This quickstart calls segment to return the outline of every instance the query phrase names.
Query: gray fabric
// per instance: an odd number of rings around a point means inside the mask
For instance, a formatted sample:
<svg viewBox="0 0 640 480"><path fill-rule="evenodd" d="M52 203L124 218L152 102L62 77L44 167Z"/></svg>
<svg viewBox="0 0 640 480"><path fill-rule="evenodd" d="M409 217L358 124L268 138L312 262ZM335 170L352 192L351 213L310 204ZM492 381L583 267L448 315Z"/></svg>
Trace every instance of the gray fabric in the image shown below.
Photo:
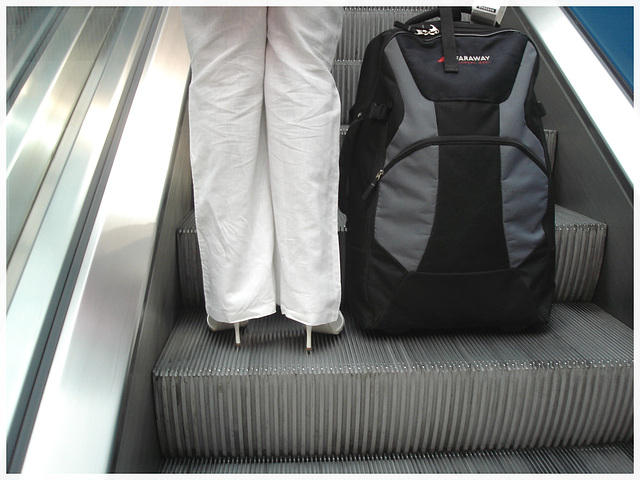
<svg viewBox="0 0 640 480"><path fill-rule="evenodd" d="M500 135L504 137L510 137L518 140L534 152L540 161L544 164L544 149L542 144L538 138L533 134L526 124L524 113L524 106L531 82L531 77L535 63L537 53L534 46L529 42L523 54L519 71L513 86L511 94L507 100L500 105Z"/></svg>
<svg viewBox="0 0 640 480"><path fill-rule="evenodd" d="M424 253L431 234L435 213L438 188L438 147L434 146L417 151L403 160L401 167L390 169L379 189L378 206L376 214L375 236L379 243L408 271L416 271Z"/></svg>
<svg viewBox="0 0 640 480"><path fill-rule="evenodd" d="M402 161L402 165L391 169L379 187L378 207L376 213L374 235L377 241L400 263L409 271L415 271L421 260L431 233L436 204L438 164L438 149L434 147L417 152ZM412 107L405 109L405 115L386 152L385 166L404 149L419 139L437 136L437 129L434 103L422 96L405 62L397 41L393 38L385 49L390 64L405 103ZM399 212L403 212L403 217L398 216Z"/></svg>
<svg viewBox="0 0 640 480"><path fill-rule="evenodd" d="M503 220L508 252L511 267L516 268L525 259L544 238L542 223L548 200L547 190L548 178L532 160L514 147L501 147L502 168ZM524 51L520 69L516 78L510 97L500 105L500 122L501 136L517 139L534 152L540 162L544 165L544 148L541 142L530 130L526 124L523 107L530 87L531 77L537 54L533 45L529 43Z"/></svg>
<svg viewBox="0 0 640 480"><path fill-rule="evenodd" d="M512 268L519 266L522 262L544 239L544 233L542 223L548 200L547 191L547 177L533 161L517 148L502 145L501 150L502 163L501 167L502 171L503 217L505 235L510 264Z"/></svg>
<svg viewBox="0 0 640 480"><path fill-rule="evenodd" d="M415 271L420 263L430 237L436 208L438 177L438 150L436 146L415 153L402 161L402 165L391 169L379 186L378 206L375 219L374 235L379 244L409 271ZM545 237L541 223L547 204L547 177L532 160L514 147L501 147L502 171L503 214L505 234L511 267L517 267ZM417 140L438 135L434 103L422 96L407 66L397 41L392 38L385 50L404 102L412 107L405 109L405 115L387 150L385 161L385 166L404 149ZM519 71L509 98L500 105L500 136L521 140L544 164L544 148L540 141L528 128L523 113L523 108L528 92L537 53L532 45L528 44L524 52Z"/></svg>
<svg viewBox="0 0 640 480"><path fill-rule="evenodd" d="M405 148L417 140L438 135L434 102L427 99L421 94L405 61L396 39L394 37L385 48L385 53L395 76L398 87L405 104L404 117L394 137L391 141L386 154L385 165ZM405 108L408 104L412 108Z"/></svg>

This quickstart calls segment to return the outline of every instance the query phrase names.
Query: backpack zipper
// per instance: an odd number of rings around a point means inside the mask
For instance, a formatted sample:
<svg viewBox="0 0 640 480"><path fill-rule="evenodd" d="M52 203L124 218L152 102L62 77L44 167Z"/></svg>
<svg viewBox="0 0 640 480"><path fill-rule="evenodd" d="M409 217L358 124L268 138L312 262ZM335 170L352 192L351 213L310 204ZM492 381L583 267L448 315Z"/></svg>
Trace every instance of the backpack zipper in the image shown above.
<svg viewBox="0 0 640 480"><path fill-rule="evenodd" d="M454 23L454 36L475 36L486 37L506 33L513 33L521 35L525 37L530 41L529 37L522 32L513 28L491 27L469 23ZM388 43L397 35L406 34L411 35L418 38L424 42L428 42L437 40L441 38L441 32L438 28L438 33L431 32L429 33L423 33L426 29L416 28L407 30L396 26L397 30L390 35L382 47L383 50Z"/></svg>
<svg viewBox="0 0 640 480"><path fill-rule="evenodd" d="M504 137L476 136L438 136L415 142L401 152L386 165L376 173L375 177L362 195L362 199L366 200L377 186L385 174L401 161L412 154L416 151L429 146L442 145L502 145L511 146L517 148L533 161L542 171L547 176L549 175L546 167L530 148L516 140Z"/></svg>

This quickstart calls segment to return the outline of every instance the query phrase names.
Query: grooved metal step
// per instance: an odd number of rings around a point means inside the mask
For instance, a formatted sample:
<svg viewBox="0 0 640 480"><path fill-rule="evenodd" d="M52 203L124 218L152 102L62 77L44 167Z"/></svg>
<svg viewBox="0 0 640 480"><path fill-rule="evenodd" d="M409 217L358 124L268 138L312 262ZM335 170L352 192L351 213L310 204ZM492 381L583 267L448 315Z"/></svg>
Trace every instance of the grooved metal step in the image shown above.
<svg viewBox="0 0 640 480"><path fill-rule="evenodd" d="M444 452L379 455L265 458L205 458L189 459L183 458L169 459L164 462L160 473L255 474L265 473L286 474L298 473L317 474L459 474L472 473L553 474L587 474L591 473L610 474L633 474L633 443L567 448L468 452Z"/></svg>
<svg viewBox="0 0 640 480"><path fill-rule="evenodd" d="M606 240L606 225L560 206L556 206L556 301L591 301L596 287L604 254L604 248ZM194 215L192 211L177 230L178 258L181 290L183 303L188 306L204 305L202 274Z"/></svg>
<svg viewBox="0 0 640 480"><path fill-rule="evenodd" d="M241 348L235 348L232 331L214 333L207 330L205 313L198 308L185 313L179 321L154 370L153 379L157 421L163 454L168 457L209 457L372 454L572 446L631 441L633 434L633 331L591 303L555 304L549 325L517 334L495 333L428 333L395 337L363 332L348 320L340 336L314 335L312 354L305 354L304 327L277 314L250 322L244 331Z"/></svg>
<svg viewBox="0 0 640 480"><path fill-rule="evenodd" d="M561 206L556 206L556 277L556 300L561 301L591 301L596 288L604 256L607 228L606 224L597 221Z"/></svg>
<svg viewBox="0 0 640 480"><path fill-rule="evenodd" d="M380 33L393 27L395 20L405 21L437 5L431 7L427 6L375 7L344 7L342 34L337 48L336 59L341 60L363 60L364 51L370 40Z"/></svg>

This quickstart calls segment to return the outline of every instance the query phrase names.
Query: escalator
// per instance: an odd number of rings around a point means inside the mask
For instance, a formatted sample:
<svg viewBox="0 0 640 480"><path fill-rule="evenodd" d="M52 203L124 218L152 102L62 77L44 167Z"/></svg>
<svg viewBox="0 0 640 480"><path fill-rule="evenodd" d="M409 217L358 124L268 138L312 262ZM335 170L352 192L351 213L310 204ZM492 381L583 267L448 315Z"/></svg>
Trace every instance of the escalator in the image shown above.
<svg viewBox="0 0 640 480"><path fill-rule="evenodd" d="M25 218L7 229L16 232L7 249L7 369L17 371L9 376L8 471L28 473L94 473L117 472L206 473L627 473L633 472L633 190L625 147L609 137L566 69L558 66L548 18L568 20L561 8L508 8L502 23L528 33L540 48L542 59L536 93L548 112L544 121L554 166L557 252L556 297L550 324L519 334L428 333L397 337L364 333L348 318L341 336L315 336L313 353L305 354L305 330L278 314L249 322L238 350L230 332L211 333L207 328L193 210L186 103L190 66L177 8L96 8L39 10L38 24L46 43L64 42L55 35L59 26L74 21L90 30L79 29L67 50L83 59L89 54L73 48L84 33L94 32L94 59L81 78L77 69L50 75L53 92L61 75L77 80L78 92L54 146L43 155L41 179L26 201L13 200L8 172L8 218L22 204ZM343 124L353 100L365 45L375 34L423 10L416 7L345 7L343 33L333 70L343 103ZM14 75L7 98L8 118L46 51L30 46L31 66ZM84 138L96 108L109 80L111 102L98 136ZM45 282L40 258L57 258L45 298L34 313L32 285ZM63 189L75 158L96 158L83 164L85 181ZM67 215L71 233L47 233L47 222L58 223ZM78 197L58 205L57 192L78 191ZM59 248L39 253L38 243L49 244L59 237ZM103 66L123 55L127 60L112 70ZM637 122L622 127L629 133Z"/></svg>

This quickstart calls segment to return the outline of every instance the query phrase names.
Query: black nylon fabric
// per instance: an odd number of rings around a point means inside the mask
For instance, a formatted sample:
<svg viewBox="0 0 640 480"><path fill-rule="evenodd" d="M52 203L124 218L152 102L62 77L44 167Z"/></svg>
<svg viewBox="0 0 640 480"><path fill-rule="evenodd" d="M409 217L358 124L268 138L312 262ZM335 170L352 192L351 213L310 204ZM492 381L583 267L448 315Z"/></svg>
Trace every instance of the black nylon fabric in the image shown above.
<svg viewBox="0 0 640 480"><path fill-rule="evenodd" d="M537 303L530 290L517 271L513 269L465 274L412 273L404 278L388 307L385 314L377 323L377 328L392 333L401 333L412 330L423 329L426 320L431 330L479 329L498 328L511 331L518 331L540 322Z"/></svg>
<svg viewBox="0 0 640 480"><path fill-rule="evenodd" d="M398 37L398 43L416 83L424 97L437 102L466 100L495 103L501 103L508 98L518 71L527 40L523 35L516 32L498 36L478 37L456 37L458 61L458 73L452 75L445 72L442 65L444 54L441 42L436 39L423 40L415 36L403 35Z"/></svg>
<svg viewBox="0 0 640 480"><path fill-rule="evenodd" d="M500 128L499 105L491 103L463 101L459 102L454 101L436 103L435 108L439 135L468 135L471 131L475 135L498 136L500 133Z"/></svg>
<svg viewBox="0 0 640 480"><path fill-rule="evenodd" d="M430 240L418 271L425 272L460 273L504 269L510 267L502 219L502 199L500 177L500 146L463 145L463 146L439 146L440 154L438 195L435 218Z"/></svg>
<svg viewBox="0 0 640 480"><path fill-rule="evenodd" d="M444 71L447 73L456 73L459 71L457 58L457 53L454 28L453 25L453 16L451 8L446 7L441 9L441 30L443 50L443 55Z"/></svg>

